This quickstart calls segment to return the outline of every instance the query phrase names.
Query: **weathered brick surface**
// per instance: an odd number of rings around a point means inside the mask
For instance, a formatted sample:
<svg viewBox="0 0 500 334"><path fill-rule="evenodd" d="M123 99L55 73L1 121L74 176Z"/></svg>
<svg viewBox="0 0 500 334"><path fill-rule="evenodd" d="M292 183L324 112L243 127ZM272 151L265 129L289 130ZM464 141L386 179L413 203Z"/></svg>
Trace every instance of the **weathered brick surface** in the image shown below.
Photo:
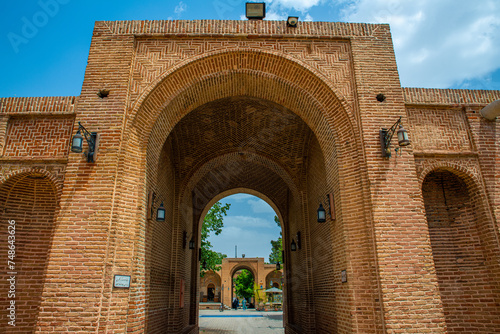
<svg viewBox="0 0 500 334"><path fill-rule="evenodd" d="M57 188L50 180L47 173L33 171L20 173L8 178L0 187L0 250L3 257L2 270L0 274L0 320L3 333L30 333L34 331L40 305L46 274L46 267L50 253L57 209ZM10 314L7 309L11 300L15 300L15 327L7 324L12 318L6 318ZM7 243L9 221L15 221L14 244ZM8 269L7 254L9 245L14 246L15 257L11 258L14 268ZM10 286L8 278L15 278L15 298L9 297ZM13 276L8 274L14 272Z"/></svg>
<svg viewBox="0 0 500 334"><path fill-rule="evenodd" d="M469 194L475 189L468 187L466 183L453 173L445 170L436 170L427 175L422 186L426 213L430 234L434 261L438 278L440 294L443 304L448 333L500 333L500 307L498 303L498 284L496 284L495 269L487 259L486 249L488 236L482 234L486 232L484 228L477 227L486 223L482 218L480 213L481 209Z"/></svg>
<svg viewBox="0 0 500 334"><path fill-rule="evenodd" d="M198 243L203 215L216 200L233 193L246 192L260 196L273 206L282 222L285 253L284 317L286 333L442 333L462 328L472 331L495 331L495 305L499 299L499 243L500 185L498 121L490 122L479 117L479 109L500 97L500 91L481 91L401 88L388 25L302 22L296 30L281 22L259 21L130 21L124 22L96 22L82 93L78 98L0 98L0 179L2 189L16 189L11 180L36 172L53 188L47 216L39 221L55 227L50 242L42 245L48 253L43 277L33 293L37 302L36 333L128 332L133 333L192 333L197 331L198 273L198 251L182 247L184 231ZM435 175L444 175L454 203L470 203L453 238L433 225L443 211ZM381 158L378 129L391 126L401 115L413 144L391 159ZM68 153L69 140L76 129L75 121L100 134L97 162L89 165L81 154ZM335 196L336 219L320 225L315 221L316 209L329 192ZM460 295L453 292L465 286L483 299L470 316L461 310ZM471 277L456 285L448 274L464 264L473 269L485 263L477 272L477 285ZM457 266L448 255L458 247L463 253L467 244L475 244L466 261ZM114 289L112 283L114 274L132 275L131 289ZM291 253L289 245L300 230L302 238L302 249ZM157 222L154 213L162 201L166 209L166 222ZM20 207L32 205L23 196L15 197ZM99 98L96 92L109 88L109 97ZM347 270L347 283L340 282L340 271ZM383 103L374 98L381 92L387 97ZM150 192L156 193L152 203L148 202ZM25 187L36 193L32 182ZM154 214L147 218L150 203ZM60 212L52 205L60 202Z"/></svg>

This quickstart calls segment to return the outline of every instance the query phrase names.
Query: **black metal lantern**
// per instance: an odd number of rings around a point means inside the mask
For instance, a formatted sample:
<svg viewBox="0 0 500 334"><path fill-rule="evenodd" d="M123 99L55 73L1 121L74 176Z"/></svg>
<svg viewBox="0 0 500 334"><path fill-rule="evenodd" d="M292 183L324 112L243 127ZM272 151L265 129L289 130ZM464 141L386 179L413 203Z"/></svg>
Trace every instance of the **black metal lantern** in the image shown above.
<svg viewBox="0 0 500 334"><path fill-rule="evenodd" d="M189 242L189 249L193 249L191 250L195 249L195 243L193 238L191 238L191 240Z"/></svg>
<svg viewBox="0 0 500 334"><path fill-rule="evenodd" d="M81 153L83 150L83 138L87 141L89 149L85 154L87 157L87 162L94 162L96 157L96 152L98 137L97 132L93 132L91 133L84 128L79 121L78 125L79 125L77 132L73 137L72 142L71 151L77 153Z"/></svg>
<svg viewBox="0 0 500 334"><path fill-rule="evenodd" d="M157 213L156 220L161 222L165 221L165 209L162 202L160 206L157 210Z"/></svg>
<svg viewBox="0 0 500 334"><path fill-rule="evenodd" d="M78 131L73 137L71 151L77 153L81 153L83 150L83 137L80 133L80 130L78 130Z"/></svg>
<svg viewBox="0 0 500 334"><path fill-rule="evenodd" d="M317 221L318 223L322 223L326 222L326 211L320 202L319 208L317 210Z"/></svg>
<svg viewBox="0 0 500 334"><path fill-rule="evenodd" d="M297 250L297 246L294 240L292 240L291 245L291 251L295 251Z"/></svg>
<svg viewBox="0 0 500 334"><path fill-rule="evenodd" d="M207 264L206 260L204 260L202 266L202 267L205 271L207 268Z"/></svg>
<svg viewBox="0 0 500 334"><path fill-rule="evenodd" d="M276 264L276 270L280 270L281 268L281 266L279 260Z"/></svg>

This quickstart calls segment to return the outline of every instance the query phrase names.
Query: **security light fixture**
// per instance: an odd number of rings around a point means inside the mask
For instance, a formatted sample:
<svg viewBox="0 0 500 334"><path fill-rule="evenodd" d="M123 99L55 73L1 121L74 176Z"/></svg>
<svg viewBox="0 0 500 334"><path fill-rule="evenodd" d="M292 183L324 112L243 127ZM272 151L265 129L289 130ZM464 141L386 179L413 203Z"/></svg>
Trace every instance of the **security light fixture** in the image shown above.
<svg viewBox="0 0 500 334"><path fill-rule="evenodd" d="M289 16L287 20L287 26L290 27L297 27L298 21L299 21L299 17L293 16Z"/></svg>
<svg viewBox="0 0 500 334"><path fill-rule="evenodd" d="M403 127L401 123L401 116L399 118L390 129L383 128L379 131L380 139L380 143L382 152L382 156L389 158L391 157L391 150L390 146L391 140L393 136L396 131L396 128L399 124L399 128L397 132L398 143L401 148L410 144L407 131Z"/></svg>
<svg viewBox="0 0 500 334"><path fill-rule="evenodd" d="M321 202L317 211L317 221L318 223L322 223L326 222L326 211Z"/></svg>
<svg viewBox="0 0 500 334"><path fill-rule="evenodd" d="M297 250L297 246L294 240L292 238L291 247L291 251L295 251Z"/></svg>
<svg viewBox="0 0 500 334"><path fill-rule="evenodd" d="M97 145L97 137L98 135L96 131L91 133L84 128L79 121L78 125L79 125L77 132L73 137L71 151L77 153L81 153L83 150L83 138L87 141L89 148L88 152L84 152L87 157L87 162L91 162L91 163L95 161L95 153ZM82 135L83 132L83 137Z"/></svg>
<svg viewBox="0 0 500 334"><path fill-rule="evenodd" d="M265 17L265 3L253 3L247 2L246 5L246 16L248 19L252 19L261 20Z"/></svg>
<svg viewBox="0 0 500 334"><path fill-rule="evenodd" d="M162 201L161 204L159 208L157 209L157 213L156 220L160 222L166 221L165 220L165 209Z"/></svg>

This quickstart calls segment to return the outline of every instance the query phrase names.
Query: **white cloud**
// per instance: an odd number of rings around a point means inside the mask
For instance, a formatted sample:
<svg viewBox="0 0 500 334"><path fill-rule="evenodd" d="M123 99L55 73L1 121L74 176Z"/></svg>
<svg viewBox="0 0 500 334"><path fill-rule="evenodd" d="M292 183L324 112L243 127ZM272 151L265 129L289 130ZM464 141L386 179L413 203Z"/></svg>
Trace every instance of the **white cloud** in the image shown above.
<svg viewBox="0 0 500 334"><path fill-rule="evenodd" d="M234 200L238 202L241 202L246 201L250 199L254 199L255 197L255 196L248 194L243 193L239 193L237 194L231 195L224 198L224 202Z"/></svg>
<svg viewBox="0 0 500 334"><path fill-rule="evenodd" d="M305 12L311 8L311 7L319 5L322 1L323 0L272 0L274 1L269 1L270 4L274 6L276 5L280 6L284 8L290 8L298 11Z"/></svg>
<svg viewBox="0 0 500 334"><path fill-rule="evenodd" d="M277 225L275 223L262 218L248 216L236 215L238 216L229 215L224 218L224 227L239 227L239 228L243 227L253 229L259 228L262 229L267 229L272 228Z"/></svg>
<svg viewBox="0 0 500 334"><path fill-rule="evenodd" d="M465 80L481 78L500 68L500 2L493 0L475 2L467 0L428 0L416 1L394 0L358 0L349 2L336 0L337 4L344 5L342 12L342 19L349 22L390 23L402 86L429 87L443 88L459 84Z"/></svg>
<svg viewBox="0 0 500 334"><path fill-rule="evenodd" d="M275 213L271 206L267 203L264 201L260 199L250 199L252 200L248 200L248 203L251 207L253 212L258 214L263 213L271 213L271 214Z"/></svg>
<svg viewBox="0 0 500 334"><path fill-rule="evenodd" d="M265 20L282 21L286 20L288 16L288 14L286 13L279 13L275 11L268 11L270 12L266 12L266 15Z"/></svg>
<svg viewBox="0 0 500 334"><path fill-rule="evenodd" d="M309 22L307 21L312 21L314 20L312 16L308 13L307 13L305 17L304 21Z"/></svg>
<svg viewBox="0 0 500 334"><path fill-rule="evenodd" d="M185 11L186 11L187 7L186 3L185 5L181 0L178 5L175 7L174 11L178 16Z"/></svg>

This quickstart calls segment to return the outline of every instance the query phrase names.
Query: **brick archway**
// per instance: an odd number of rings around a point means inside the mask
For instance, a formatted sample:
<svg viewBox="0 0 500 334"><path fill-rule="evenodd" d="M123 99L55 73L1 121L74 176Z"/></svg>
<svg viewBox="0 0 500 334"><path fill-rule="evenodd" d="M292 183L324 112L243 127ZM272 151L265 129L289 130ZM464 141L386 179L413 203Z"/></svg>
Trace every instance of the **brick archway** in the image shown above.
<svg viewBox="0 0 500 334"><path fill-rule="evenodd" d="M48 259L50 254L59 200L58 188L51 174L43 170L27 168L23 171L11 174L0 186L0 235L1 239L0 248L1 253L5 255L5 267L10 269L0 274L0 303L1 307L0 314L3 324L3 329L9 327L20 332L34 332L40 311L40 306L47 270ZM8 310L11 301L15 301L14 318L8 318L12 313ZM6 323L15 319L15 327L11 327ZM14 278L13 290L9 280L13 278ZM6 255L13 251L11 258Z"/></svg>
<svg viewBox="0 0 500 334"><path fill-rule="evenodd" d="M494 251L498 246L497 232L492 228L484 208L483 199L479 195L473 180L463 172L442 166L427 173L422 183L422 190L430 238L441 300L443 304L448 333L459 333L463 332L486 333L497 332L499 328L500 310L497 300L496 293L498 289L498 254ZM489 299L492 303L484 303Z"/></svg>
<svg viewBox="0 0 500 334"><path fill-rule="evenodd" d="M257 190L270 198L285 215L283 219L291 229L283 234L287 240L302 230L304 237L304 252L296 259L291 255L285 255L296 263L296 273L288 272L291 287L294 283L311 290L314 280L322 281L323 275L334 275L333 256L338 258L337 263L346 263L347 259L343 250L345 226L360 224L370 218L364 217L363 203L356 199L368 196L362 182L341 183L343 179L364 179L356 165L363 164L357 127L346 109L346 104L336 96L331 83L287 58L258 52L245 51L223 53L204 57L177 69L166 76L134 110L135 116L128 125L130 129L123 143L123 171L137 159L145 166L143 177L135 180L126 179L121 186L127 189L138 189L139 197L145 200L149 192L156 193L154 208L164 201L169 222L160 227L146 222L138 234L147 245L161 236L172 239L172 250L162 252L162 258L169 257L176 259L165 265L162 271L172 271L169 284L176 287L184 281L190 296L198 296L194 276L182 280L188 271L194 273L197 269L195 252L187 253L182 248L178 236L184 233L194 236L202 209L210 199L219 194L216 190L200 207L193 207L194 194L202 187L218 187L220 191L241 187ZM234 133L231 127L239 121L261 123L268 132L263 135L263 146L255 143L210 149L210 123L200 129L206 132L204 136L184 136L205 121L205 114L223 115L221 107L226 108L233 119L221 120L227 133ZM334 194L337 220L340 224L311 225L318 203L324 201L328 192ZM291 324L299 319L307 319L306 323L296 324L306 332L313 332L317 321L320 327L337 326L335 317L322 317L320 312L316 312L314 317L299 317L300 312L315 312L311 307L309 311L296 309L287 321ZM310 298L316 298L320 309L322 304L321 298L306 290L296 290L296 303L289 304L298 306L315 303ZM373 269L360 267L366 273L352 280L349 284L362 286L376 284ZM147 287L152 278L148 273L153 260L148 260L134 269ZM189 146L194 137L208 140L208 149L199 152L203 159L189 157L184 151L195 152L205 144ZM253 185L243 182L245 175L260 175L264 177L260 184L270 186L275 195L254 187L259 183L254 176ZM367 262L371 249L356 248L348 252L361 254L350 258L362 264ZM223 167L244 159L238 174L227 174ZM190 326L196 326L196 308L187 296L186 303L190 304ZM235 181L220 189L220 176L232 176ZM187 255L192 263L180 271L174 269ZM142 295L132 292L131 303L141 302ZM268 122L274 118L276 124L283 124L276 133ZM145 219L144 212L134 213L140 221ZM177 318L184 310L178 310L170 316ZM340 243L334 249L331 236ZM270 111L269 117L255 116ZM338 288L347 290L348 286L339 284ZM330 288L322 295L336 292ZM353 298L348 293L341 296L347 299ZM372 311L367 311L366 317L373 317ZM247 138L259 138L259 134L254 134ZM170 303L178 297L174 295Z"/></svg>

